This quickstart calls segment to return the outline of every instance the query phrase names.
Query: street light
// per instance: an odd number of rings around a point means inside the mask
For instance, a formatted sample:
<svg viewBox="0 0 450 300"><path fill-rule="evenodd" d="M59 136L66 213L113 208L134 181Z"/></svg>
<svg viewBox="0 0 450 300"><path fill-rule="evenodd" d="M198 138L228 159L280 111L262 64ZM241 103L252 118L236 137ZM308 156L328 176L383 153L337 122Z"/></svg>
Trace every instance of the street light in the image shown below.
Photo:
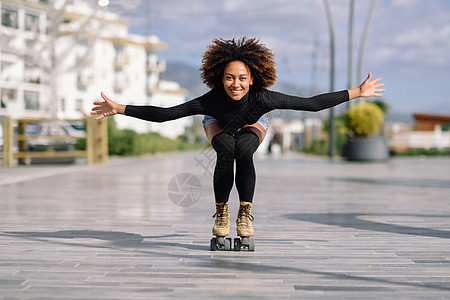
<svg viewBox="0 0 450 300"><path fill-rule="evenodd" d="M330 60L330 92L334 91L335 75L335 39L333 22L331 12L330 6L328 0L324 0L324 4L327 18L329 33ZM329 111L329 156L330 160L333 160L335 155L335 121L334 106Z"/></svg>
<svg viewBox="0 0 450 300"><path fill-rule="evenodd" d="M362 71L363 60L365 45L367 38L370 25L374 12L376 5L378 0L372 0L370 6L369 10L368 15L366 18L366 20L361 38L360 45L357 62L357 74L358 84L363 80Z"/></svg>
<svg viewBox="0 0 450 300"><path fill-rule="evenodd" d="M104 7L109 5L109 0L98 0L98 4L100 7Z"/></svg>
<svg viewBox="0 0 450 300"><path fill-rule="evenodd" d="M353 32L354 6L355 2L354 0L350 0L349 20L348 33L348 49L347 74L347 89L351 89L353 84L352 79L352 75L353 49ZM347 103L347 110L351 108L351 103L349 100Z"/></svg>

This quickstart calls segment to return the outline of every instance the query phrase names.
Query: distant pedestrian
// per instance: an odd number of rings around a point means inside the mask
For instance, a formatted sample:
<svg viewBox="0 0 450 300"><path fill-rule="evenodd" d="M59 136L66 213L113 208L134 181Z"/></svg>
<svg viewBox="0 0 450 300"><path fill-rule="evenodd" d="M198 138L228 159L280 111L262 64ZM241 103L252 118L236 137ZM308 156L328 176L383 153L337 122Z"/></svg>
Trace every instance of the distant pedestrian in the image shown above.
<svg viewBox="0 0 450 300"><path fill-rule="evenodd" d="M279 145L282 153L284 153L283 140L282 133L278 131L276 131L273 135L269 142L268 149L268 153L271 154L272 152L272 148L274 144L275 144Z"/></svg>

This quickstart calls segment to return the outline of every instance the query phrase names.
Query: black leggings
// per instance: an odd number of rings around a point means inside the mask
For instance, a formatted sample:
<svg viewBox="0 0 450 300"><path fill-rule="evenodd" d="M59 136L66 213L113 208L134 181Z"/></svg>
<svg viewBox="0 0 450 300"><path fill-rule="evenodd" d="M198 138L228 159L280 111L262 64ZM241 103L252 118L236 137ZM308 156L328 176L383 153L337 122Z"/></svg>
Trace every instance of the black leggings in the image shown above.
<svg viewBox="0 0 450 300"><path fill-rule="evenodd" d="M243 129L234 135L224 132L215 135L211 141L211 145L218 155L214 172L213 184L216 203L221 203L228 202L229 196L233 185L233 181L235 181L240 201L252 202L256 183L256 174L253 162L253 156L259 145L259 138L257 134L252 131L247 129ZM234 160L236 160L236 174L234 177Z"/></svg>

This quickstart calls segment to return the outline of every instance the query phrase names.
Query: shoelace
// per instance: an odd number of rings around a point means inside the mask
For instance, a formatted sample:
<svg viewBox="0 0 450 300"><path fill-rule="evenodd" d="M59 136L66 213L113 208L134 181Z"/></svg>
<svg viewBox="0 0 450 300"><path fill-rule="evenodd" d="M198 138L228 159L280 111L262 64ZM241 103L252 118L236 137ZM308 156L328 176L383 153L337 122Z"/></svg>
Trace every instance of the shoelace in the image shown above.
<svg viewBox="0 0 450 300"><path fill-rule="evenodd" d="M247 226L249 225L248 220L249 218L251 222L252 221L254 220L254 217L249 213L250 209L250 205L245 205L241 207L240 207L238 215L238 217L240 225Z"/></svg>
<svg viewBox="0 0 450 300"><path fill-rule="evenodd" d="M218 224L216 224L220 227L226 226L227 224L227 212L228 212L226 208L224 207L225 208L221 208L220 211L215 213L212 218L215 218L217 215L217 220Z"/></svg>

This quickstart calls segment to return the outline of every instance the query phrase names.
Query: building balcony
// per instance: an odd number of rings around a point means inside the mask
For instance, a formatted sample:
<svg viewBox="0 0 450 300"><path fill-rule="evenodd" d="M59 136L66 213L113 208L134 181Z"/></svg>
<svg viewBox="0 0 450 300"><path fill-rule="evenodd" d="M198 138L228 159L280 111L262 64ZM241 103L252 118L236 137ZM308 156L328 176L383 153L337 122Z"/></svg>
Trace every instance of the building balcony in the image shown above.
<svg viewBox="0 0 450 300"><path fill-rule="evenodd" d="M114 83L113 88L114 92L117 93L122 93L122 92L125 88L125 84L119 82L115 82L117 83Z"/></svg>
<svg viewBox="0 0 450 300"><path fill-rule="evenodd" d="M48 37L46 34L39 32L23 31L23 36L27 42L30 42L34 43L39 42L41 43L48 42Z"/></svg>
<svg viewBox="0 0 450 300"><path fill-rule="evenodd" d="M165 43L161 42L157 36L151 35L143 38L143 43L146 49L150 50L151 51L158 51L163 50L167 48L167 46Z"/></svg>
<svg viewBox="0 0 450 300"><path fill-rule="evenodd" d="M4 26L0 26L0 30L2 34L3 35L7 36L16 37L20 31L18 28L8 27Z"/></svg>
<svg viewBox="0 0 450 300"><path fill-rule="evenodd" d="M32 84L41 84L41 80L40 77L31 77L25 80L25 81Z"/></svg>
<svg viewBox="0 0 450 300"><path fill-rule="evenodd" d="M146 92L147 96L151 96L156 90L155 88L147 87L146 88Z"/></svg>
<svg viewBox="0 0 450 300"><path fill-rule="evenodd" d="M76 84L78 89L81 90L86 90L88 86L88 85L87 81L79 80L77 80Z"/></svg>
<svg viewBox="0 0 450 300"><path fill-rule="evenodd" d="M86 90L89 85L92 81L93 76L88 73L88 74L82 72L77 75L77 78L76 85L79 90Z"/></svg>
<svg viewBox="0 0 450 300"><path fill-rule="evenodd" d="M165 60L152 60L148 60L148 61L146 65L146 71L149 72L154 72L161 73L165 71L166 69L166 64Z"/></svg>
<svg viewBox="0 0 450 300"><path fill-rule="evenodd" d="M177 82L162 80L161 79L156 86L147 85L146 90L147 95L150 96L156 93L168 95L178 95L183 96L183 97L187 95L187 91L181 88L179 84Z"/></svg>
<svg viewBox="0 0 450 300"><path fill-rule="evenodd" d="M113 64L115 69L121 69L127 65L129 64L129 60L128 56L123 56L125 57L120 57L116 58Z"/></svg>

